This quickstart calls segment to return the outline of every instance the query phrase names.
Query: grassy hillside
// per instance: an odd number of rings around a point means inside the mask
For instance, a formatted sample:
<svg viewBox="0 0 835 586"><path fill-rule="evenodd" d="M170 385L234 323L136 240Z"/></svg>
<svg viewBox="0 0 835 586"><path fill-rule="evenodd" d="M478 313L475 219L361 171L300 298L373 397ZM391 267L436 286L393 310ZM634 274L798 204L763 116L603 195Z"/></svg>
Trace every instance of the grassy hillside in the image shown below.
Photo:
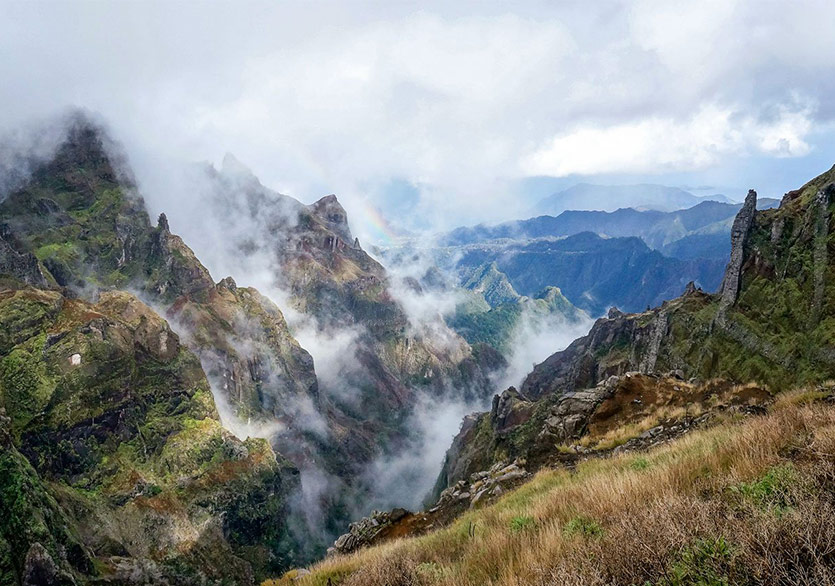
<svg viewBox="0 0 835 586"><path fill-rule="evenodd" d="M610 458L584 460L573 469L543 470L533 480L487 508L469 512L447 528L421 537L399 540L347 556L330 558L313 567L311 573L294 582L303 585L425 585L622 584L660 585L835 584L835 501L833 497L835 468L835 409L820 399L829 393L809 388L785 394L771 407L769 414L740 422L729 416L724 422L645 453L623 453ZM266 584L290 584L290 576Z"/></svg>

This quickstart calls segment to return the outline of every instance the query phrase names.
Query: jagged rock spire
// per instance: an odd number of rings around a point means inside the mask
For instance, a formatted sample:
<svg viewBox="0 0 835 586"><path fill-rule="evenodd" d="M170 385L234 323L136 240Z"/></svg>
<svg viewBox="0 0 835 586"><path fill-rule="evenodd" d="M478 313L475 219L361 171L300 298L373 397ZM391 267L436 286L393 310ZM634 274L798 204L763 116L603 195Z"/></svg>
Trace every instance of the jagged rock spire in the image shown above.
<svg viewBox="0 0 835 586"><path fill-rule="evenodd" d="M731 234L731 253L730 260L727 266L720 290L721 297L720 308L724 309L732 305L736 302L739 293L741 270L744 259L744 248L751 230L756 209L757 193L753 189L748 192L745 201L734 221Z"/></svg>
<svg viewBox="0 0 835 586"><path fill-rule="evenodd" d="M319 217L324 222L328 229L335 233L342 241L346 245L354 241L348 224L347 213L334 194L323 197L310 206L311 211Z"/></svg>

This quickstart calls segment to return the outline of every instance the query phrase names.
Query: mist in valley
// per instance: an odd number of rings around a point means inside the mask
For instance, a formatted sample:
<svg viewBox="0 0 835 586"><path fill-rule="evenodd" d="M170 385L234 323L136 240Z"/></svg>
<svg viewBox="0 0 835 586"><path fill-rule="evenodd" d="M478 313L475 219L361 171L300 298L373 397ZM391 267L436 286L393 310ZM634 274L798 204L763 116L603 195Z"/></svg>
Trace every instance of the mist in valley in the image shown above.
<svg viewBox="0 0 835 586"><path fill-rule="evenodd" d="M795 11L781 4L711 3L710 10L687 3L607 2L584 9L538 2L430 4L376 3L155 5L0 2L0 168L0 200L23 194L0 220L0 285L14 291L44 288L57 304L97 303L103 292L118 290L133 295L166 321L187 351L159 377L190 365L216 444L229 452L189 451L201 475L218 461L234 472L261 446L278 480L258 493L256 510L278 510L268 541L270 571L319 559L350 524L381 510L429 511L443 490L484 481L501 470L529 478L515 441L571 451L578 447L555 423L557 393L600 388L597 379L586 387L553 389L554 398L516 394L534 368L569 346L592 353L589 332L627 288L664 303L701 274L720 275L737 210L691 229L678 217L662 232L608 234L590 216L575 234L551 233L543 217L581 209L643 212L681 209L714 194L717 203L741 202L749 184L761 185L760 197L777 197L829 165L835 142L835 81L826 55L835 55L835 38L821 25L835 19L832 4L812 1L815 10ZM110 500L118 504L173 494L187 483L132 470L129 489ZM228 511L219 506L201 522L199 540L239 538L250 553L247 531L225 525ZM652 319L656 355L669 317L645 314L612 335L632 335ZM56 159L79 129L93 136L93 153ZM151 430L196 427L183 410ZM73 475L84 499L93 494L94 470ZM182 400L178 396L136 409L149 418ZM802 31L804 42L774 46L786 26ZM535 439L508 432L541 415ZM628 367L586 363L591 379ZM121 435L139 434L148 471L152 463L139 422ZM81 461L107 443L94 438L79 449ZM530 233L500 226L512 220L531 220ZM85 335L104 337L96 323L78 326ZM43 353L61 339L43 330ZM706 305L714 291L687 290ZM133 391L101 384L119 400ZM13 409L0 383L0 407ZM453 442L468 433L469 452ZM643 246L652 235L667 248ZM108 473L123 464L110 453ZM108 555L128 554L107 541ZM101 146L106 160L86 160ZM57 486L51 470L36 471ZM461 465L448 478L450 458ZM44 237L67 233L60 243ZM121 349L136 350L127 336Z"/></svg>

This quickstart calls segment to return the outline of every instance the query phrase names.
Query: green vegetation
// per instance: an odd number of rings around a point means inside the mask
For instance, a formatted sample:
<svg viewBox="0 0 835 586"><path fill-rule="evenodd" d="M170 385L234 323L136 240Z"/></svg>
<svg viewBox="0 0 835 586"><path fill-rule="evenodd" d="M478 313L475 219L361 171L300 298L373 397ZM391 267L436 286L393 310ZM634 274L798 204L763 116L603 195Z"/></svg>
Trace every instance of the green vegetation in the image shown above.
<svg viewBox="0 0 835 586"><path fill-rule="evenodd" d="M596 522L583 516L573 518L566 523L564 527L564 534L567 536L579 536L589 538L600 538L603 534L603 528Z"/></svg>
<svg viewBox="0 0 835 586"><path fill-rule="evenodd" d="M12 570L18 577L30 544L40 542L65 571L83 577L110 570L98 559L94 565L80 543L106 539L109 548L141 556L144 548L156 547L165 553L159 560L172 580L203 581L207 570L233 583L253 569L256 573L273 572L289 565L285 497L297 481L287 462L278 462L265 440L238 441L220 426L207 381L196 357L172 337L164 321L127 294L111 294L96 306L55 294L23 289L0 296L0 322L27 325L10 332L0 356L0 405L9 416L0 415L0 440L7 442L0 457L0 576ZM209 561L193 559L188 547L177 553L184 539L213 516L223 523L223 536L205 545ZM118 528L123 517L148 529L128 542ZM131 324L121 320L121 313L148 312ZM65 551L75 552L68 562L61 562ZM16 450L18 445L36 468Z"/></svg>
<svg viewBox="0 0 835 586"><path fill-rule="evenodd" d="M732 562L733 550L723 537L708 539L699 540L690 547L684 548L673 563L668 577L657 582L656 586L731 586L742 582L738 580L732 580L726 573Z"/></svg>
<svg viewBox="0 0 835 586"><path fill-rule="evenodd" d="M530 530L534 529L536 525L535 521L532 517L528 516L517 516L511 519L510 528L513 533L519 533Z"/></svg>
<svg viewBox="0 0 835 586"><path fill-rule="evenodd" d="M799 481L799 476L794 466L790 463L784 463L769 469L766 474L756 481L730 486L731 492L738 494L743 498L762 508L784 512L791 504L790 500L794 489Z"/></svg>
<svg viewBox="0 0 835 586"><path fill-rule="evenodd" d="M647 470L650 466L649 462L646 457L638 456L631 462L630 466L633 470L640 471Z"/></svg>
<svg viewBox="0 0 835 586"><path fill-rule="evenodd" d="M448 319L448 325L466 339L469 344L485 343L500 351L509 351L508 345L511 340L512 333L522 314L522 307L516 303L501 305L486 312L458 314Z"/></svg>

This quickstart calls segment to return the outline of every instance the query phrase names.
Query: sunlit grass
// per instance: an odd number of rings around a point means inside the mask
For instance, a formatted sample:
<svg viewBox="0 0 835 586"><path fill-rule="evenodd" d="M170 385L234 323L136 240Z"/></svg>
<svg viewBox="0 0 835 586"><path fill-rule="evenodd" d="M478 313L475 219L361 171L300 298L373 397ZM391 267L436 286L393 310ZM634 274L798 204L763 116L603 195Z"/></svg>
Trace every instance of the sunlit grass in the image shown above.
<svg viewBox="0 0 835 586"><path fill-rule="evenodd" d="M835 519L808 519L816 507L828 510L828 501L820 498L821 471L835 469L835 409L808 401L808 391L801 391L783 398L769 415L693 432L669 444L640 455L626 454L580 462L575 469L543 469L532 480L490 506L466 513L450 526L424 536L399 540L344 556L331 557L312 567L312 574L294 583L306 585L377 585L434 584L452 586L547 584L653 584L698 583L669 581L676 571L686 577L693 563L714 552L709 570L728 584L754 583L755 574L777 576L789 571L772 558L765 559L756 544L762 542L778 550L810 538L809 531L835 539ZM768 499L779 483L781 514L775 514L776 507L746 506L744 502ZM824 577L824 566L810 569ZM814 453L803 449L814 444Z"/></svg>

